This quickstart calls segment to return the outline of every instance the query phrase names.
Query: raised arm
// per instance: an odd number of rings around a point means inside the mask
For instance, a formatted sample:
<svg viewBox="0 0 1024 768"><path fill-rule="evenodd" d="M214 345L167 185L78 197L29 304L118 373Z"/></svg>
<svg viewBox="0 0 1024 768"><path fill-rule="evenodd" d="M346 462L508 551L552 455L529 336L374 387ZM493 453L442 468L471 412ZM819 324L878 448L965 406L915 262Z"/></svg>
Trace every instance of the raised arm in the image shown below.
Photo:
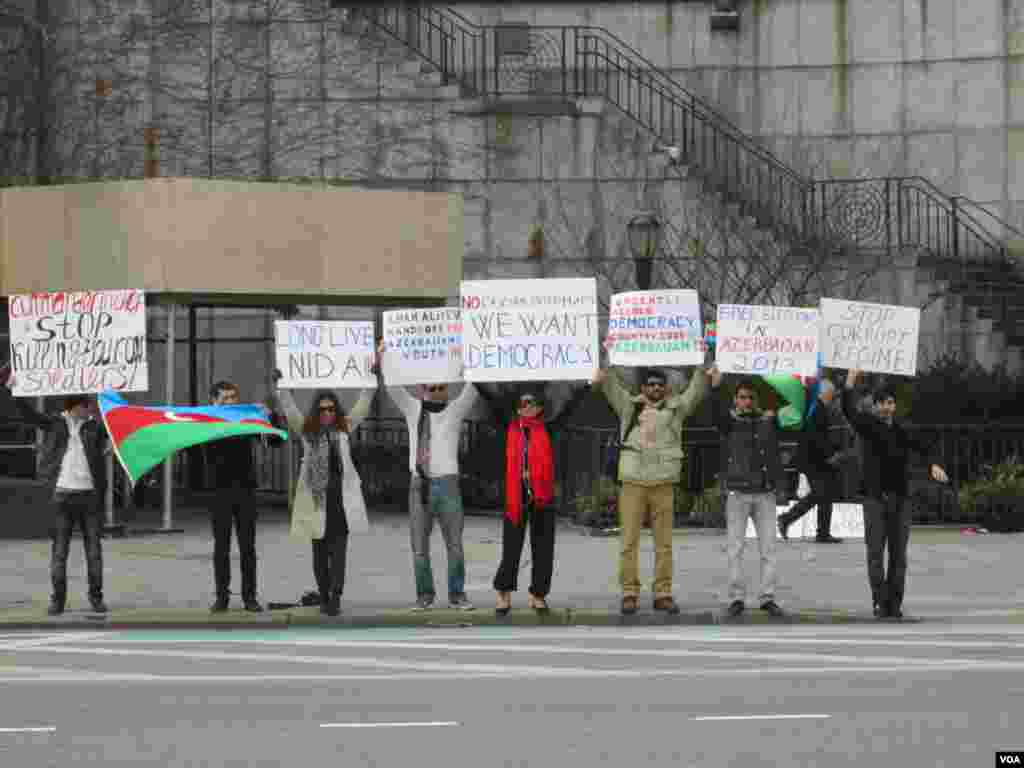
<svg viewBox="0 0 1024 768"><path fill-rule="evenodd" d="M676 410L676 420L682 422L689 418L697 409L710 390L709 379L711 375L710 371L695 366L688 386L680 398L681 404Z"/></svg>
<svg viewBox="0 0 1024 768"><path fill-rule="evenodd" d="M573 414L585 399L590 390L589 384L580 384L573 387L572 391L569 398L565 402L559 410L553 411L550 417L546 419L546 426L550 432L557 432L564 428Z"/></svg>
<svg viewBox="0 0 1024 768"><path fill-rule="evenodd" d="M390 358L386 353L386 345L382 339L378 345L378 355L380 375L380 379L384 384L388 395L403 414L409 414L416 405L416 400L403 385L386 385L387 372L391 369Z"/></svg>
<svg viewBox="0 0 1024 768"><path fill-rule="evenodd" d="M722 374L716 366L712 366L706 373L711 385L711 405L712 425L722 434L728 434L732 427L732 421L728 413L728 407L722 400L720 389L722 378Z"/></svg>
<svg viewBox="0 0 1024 768"><path fill-rule="evenodd" d="M9 410L12 405L18 415L17 421L44 430L49 430L57 423L58 417L42 413L33 408L24 398L14 397L10 389L13 385L13 375L0 387L0 411Z"/></svg>
<svg viewBox="0 0 1024 768"><path fill-rule="evenodd" d="M347 415L350 430L355 431L362 422L369 416L372 403L377 390L375 389L366 388L361 390L358 398Z"/></svg>
<svg viewBox="0 0 1024 768"><path fill-rule="evenodd" d="M613 411L621 418L624 412L629 408L631 401L631 396L628 390L623 386L614 372L605 368L601 368L595 377L594 382L595 387L603 394Z"/></svg>
<svg viewBox="0 0 1024 768"><path fill-rule="evenodd" d="M476 386L470 382L465 382L462 390L459 395L448 407L453 409L453 415L458 419L464 419L468 417L478 399L479 392Z"/></svg>

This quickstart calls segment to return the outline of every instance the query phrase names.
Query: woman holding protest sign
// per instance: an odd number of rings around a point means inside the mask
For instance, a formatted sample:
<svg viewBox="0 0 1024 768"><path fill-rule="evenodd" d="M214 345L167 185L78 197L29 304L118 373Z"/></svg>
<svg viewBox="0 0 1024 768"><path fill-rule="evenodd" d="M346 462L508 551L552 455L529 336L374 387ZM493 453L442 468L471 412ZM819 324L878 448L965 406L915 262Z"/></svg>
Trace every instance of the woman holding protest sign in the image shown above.
<svg viewBox="0 0 1024 768"><path fill-rule="evenodd" d="M493 583L497 593L496 614L503 617L510 612L512 592L516 591L519 566L528 525L532 562L528 607L542 613L549 610L546 600L551 584L554 560L555 511L552 505L554 494L554 455L552 447L552 435L565 424L588 390L586 385L576 387L559 413L551 419L545 419L545 398L542 393L550 387L513 385L509 387L478 383L476 388L487 401L500 428L506 429L506 498L502 540L502 558Z"/></svg>
<svg viewBox="0 0 1024 768"><path fill-rule="evenodd" d="M362 390L357 401L346 418L336 393L330 390L316 391L306 416L301 414L290 392L277 388L282 373L276 368L273 373L273 399L278 408L284 412L290 431L299 437L305 449L292 507L291 535L312 540L313 568L320 595L321 613L331 616L340 614L340 599L344 586L348 534L368 531L369 527L360 478L351 458L349 434L368 416L374 393L370 388Z"/></svg>

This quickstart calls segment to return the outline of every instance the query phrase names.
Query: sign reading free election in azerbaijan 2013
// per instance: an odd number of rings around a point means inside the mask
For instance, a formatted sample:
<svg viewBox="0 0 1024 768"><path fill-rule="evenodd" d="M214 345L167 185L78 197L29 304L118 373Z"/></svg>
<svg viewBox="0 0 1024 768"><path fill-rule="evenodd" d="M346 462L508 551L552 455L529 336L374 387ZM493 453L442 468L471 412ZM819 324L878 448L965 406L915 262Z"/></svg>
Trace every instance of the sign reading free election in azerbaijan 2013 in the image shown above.
<svg viewBox="0 0 1024 768"><path fill-rule="evenodd" d="M817 372L820 312L817 308L807 308L754 305L719 304L716 325L717 342L715 355L718 368L724 373L763 375L780 374L813 375Z"/></svg>
<svg viewBox="0 0 1024 768"><path fill-rule="evenodd" d="M599 364L599 350L596 282L593 278L553 278L539 279L463 281L461 289L463 332L464 380L485 382L565 380L592 380Z"/></svg>
<svg viewBox="0 0 1024 768"><path fill-rule="evenodd" d="M695 290L662 290L618 293L611 296L608 331L605 340L610 364L625 366L698 365L704 361L706 346L703 338L699 298Z"/></svg>

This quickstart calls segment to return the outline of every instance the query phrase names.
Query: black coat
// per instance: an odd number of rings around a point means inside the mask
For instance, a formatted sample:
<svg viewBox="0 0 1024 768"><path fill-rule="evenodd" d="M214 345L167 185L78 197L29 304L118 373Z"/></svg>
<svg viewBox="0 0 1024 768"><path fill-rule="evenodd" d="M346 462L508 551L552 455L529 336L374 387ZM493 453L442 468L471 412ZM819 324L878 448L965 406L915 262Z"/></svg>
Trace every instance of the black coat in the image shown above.
<svg viewBox="0 0 1024 768"><path fill-rule="evenodd" d="M862 440L863 450L861 481L861 491L868 497L881 498L883 494L906 496L908 492L908 471L911 452L917 453L930 462L933 444L908 431L905 424L895 418L891 426L871 413L859 411L857 406L864 393L857 390L845 389L842 402L845 416Z"/></svg>
<svg viewBox="0 0 1024 768"><path fill-rule="evenodd" d="M832 472L836 469L828 460L835 458L838 453L832 434L833 420L831 409L824 403L819 400L811 417L806 423L800 435L799 451L797 465L801 470L819 473Z"/></svg>
<svg viewBox="0 0 1024 768"><path fill-rule="evenodd" d="M233 489L256 488L256 470L253 452L255 442L259 440L259 436L241 436L218 439L205 445L206 465L210 474L208 486L217 489Z"/></svg>
<svg viewBox="0 0 1024 768"><path fill-rule="evenodd" d="M713 422L721 437L721 463L720 478L723 491L736 490L743 492L769 492L782 493L784 488L784 476L779 454L778 435L774 417L758 411L742 415L731 409L723 402L716 390L711 397ZM758 488L739 487L741 479L747 477L759 477L762 485Z"/></svg>
<svg viewBox="0 0 1024 768"><path fill-rule="evenodd" d="M6 386L0 386L0 400L5 401L0 409L9 412L12 406L19 422L43 430L43 440L39 451L37 469L37 479L44 481L51 490L55 489L69 441L70 434L66 419L62 413L39 413L22 398L14 398ZM98 500L103 499L107 484L107 475L104 454L108 438L107 432L101 420L91 419L82 424L80 434Z"/></svg>

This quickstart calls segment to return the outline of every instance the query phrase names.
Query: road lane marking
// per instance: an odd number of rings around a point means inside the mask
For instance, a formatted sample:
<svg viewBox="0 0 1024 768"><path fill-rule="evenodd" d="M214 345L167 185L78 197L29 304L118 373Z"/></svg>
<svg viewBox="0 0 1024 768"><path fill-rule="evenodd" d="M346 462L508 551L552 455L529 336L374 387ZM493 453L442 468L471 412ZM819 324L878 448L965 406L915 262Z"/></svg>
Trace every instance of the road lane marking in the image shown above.
<svg viewBox="0 0 1024 768"><path fill-rule="evenodd" d="M50 726L44 727L0 727L0 733L51 733L56 731L56 727Z"/></svg>
<svg viewBox="0 0 1024 768"><path fill-rule="evenodd" d="M828 714L766 714L764 715L728 715L706 716L698 716L691 719L694 721L736 721L759 720L784 720L807 719L827 719L832 716Z"/></svg>
<svg viewBox="0 0 1024 768"><path fill-rule="evenodd" d="M428 722L361 722L339 723L328 723L320 724L320 728L393 728L416 727L447 727L458 726L460 723L453 721L432 721Z"/></svg>

